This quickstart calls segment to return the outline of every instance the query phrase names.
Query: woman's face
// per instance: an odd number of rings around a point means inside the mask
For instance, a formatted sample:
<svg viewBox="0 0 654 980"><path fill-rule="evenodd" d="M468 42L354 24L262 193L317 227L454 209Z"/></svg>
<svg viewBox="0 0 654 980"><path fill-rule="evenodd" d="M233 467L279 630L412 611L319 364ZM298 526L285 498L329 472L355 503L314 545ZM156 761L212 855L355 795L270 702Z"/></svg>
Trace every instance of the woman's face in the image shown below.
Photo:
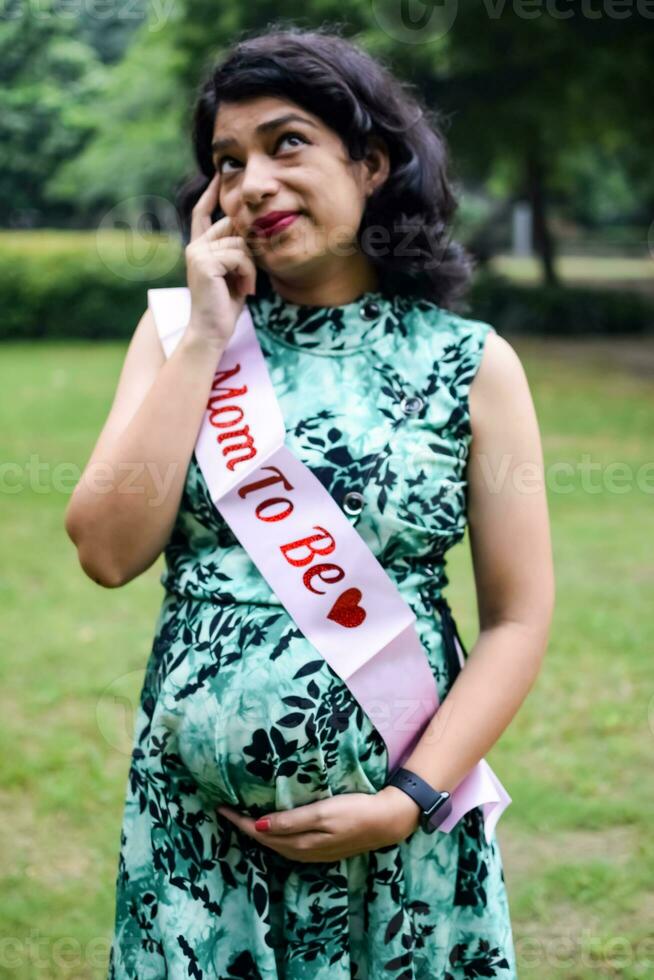
<svg viewBox="0 0 654 980"><path fill-rule="evenodd" d="M238 103L222 103L215 117L213 139L222 143L212 149L215 168L220 173L219 202L224 213L233 219L237 234L245 238L257 264L273 274L313 275L347 262L359 251L356 239L367 197L388 176L388 159L380 140L363 161L351 161L339 136L316 116L294 103L282 98L265 96ZM270 236L255 235L252 225L257 218L273 211L300 212L290 224ZM271 125L292 114L294 118Z"/></svg>

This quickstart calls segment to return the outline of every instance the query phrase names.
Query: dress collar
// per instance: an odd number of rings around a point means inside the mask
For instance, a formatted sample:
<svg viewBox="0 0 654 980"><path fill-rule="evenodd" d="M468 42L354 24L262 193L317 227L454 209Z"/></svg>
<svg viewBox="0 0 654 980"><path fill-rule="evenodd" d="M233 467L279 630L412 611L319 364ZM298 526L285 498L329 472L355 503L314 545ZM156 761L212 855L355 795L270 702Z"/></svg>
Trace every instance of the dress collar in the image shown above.
<svg viewBox="0 0 654 980"><path fill-rule="evenodd" d="M271 289L262 294L247 297L247 303L255 325L280 342L292 347L327 355L344 354L369 349L385 336L397 331L408 303L407 298L399 295L390 296L380 291L366 291L355 300L342 305L324 306L292 303Z"/></svg>

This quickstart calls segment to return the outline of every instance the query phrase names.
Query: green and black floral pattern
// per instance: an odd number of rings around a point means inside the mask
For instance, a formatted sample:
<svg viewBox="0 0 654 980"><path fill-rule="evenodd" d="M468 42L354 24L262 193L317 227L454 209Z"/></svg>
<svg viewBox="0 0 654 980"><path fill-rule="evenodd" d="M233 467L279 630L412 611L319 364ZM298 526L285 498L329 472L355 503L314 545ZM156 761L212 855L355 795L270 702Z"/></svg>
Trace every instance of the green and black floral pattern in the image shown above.
<svg viewBox="0 0 654 980"><path fill-rule="evenodd" d="M222 801L254 817L343 793L378 791L384 785L387 763L385 744L344 683L304 637L214 506L193 454L176 523L165 552L164 593L138 708L121 834L116 891L116 919L109 965L109 980L233 980L420 980L516 977L512 933L500 851L495 835L486 842L480 808L468 812L451 832L418 830L400 843L336 862L296 863L259 844L214 810ZM445 552L462 538L466 524L466 465L471 437L467 396L491 325L453 315L428 302L370 292L339 308L296 306L274 293L247 299L286 426L286 444L314 473L339 504L350 490L364 495L361 512L348 517L416 614L416 626L443 700L456 674L445 637Z"/></svg>

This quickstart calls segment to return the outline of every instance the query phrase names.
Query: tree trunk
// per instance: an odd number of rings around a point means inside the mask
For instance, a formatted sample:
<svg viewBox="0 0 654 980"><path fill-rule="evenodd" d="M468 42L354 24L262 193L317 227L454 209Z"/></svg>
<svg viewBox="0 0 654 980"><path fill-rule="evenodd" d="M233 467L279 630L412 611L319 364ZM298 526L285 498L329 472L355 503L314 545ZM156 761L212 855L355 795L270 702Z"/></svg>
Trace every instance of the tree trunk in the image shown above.
<svg viewBox="0 0 654 980"><path fill-rule="evenodd" d="M540 153L536 150L532 149L527 152L525 161L526 193L532 209L534 247L541 261L544 281L547 285L558 285L558 279L554 266L554 242L548 226L547 217L547 206L543 168Z"/></svg>

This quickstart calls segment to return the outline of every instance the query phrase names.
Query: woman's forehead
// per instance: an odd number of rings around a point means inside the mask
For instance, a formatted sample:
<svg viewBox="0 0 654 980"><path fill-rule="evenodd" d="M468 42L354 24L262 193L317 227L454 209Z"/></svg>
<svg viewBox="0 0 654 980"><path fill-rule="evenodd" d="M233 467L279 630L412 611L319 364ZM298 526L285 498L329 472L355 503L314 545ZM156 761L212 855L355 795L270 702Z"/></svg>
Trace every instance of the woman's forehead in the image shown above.
<svg viewBox="0 0 654 980"><path fill-rule="evenodd" d="M263 135L272 128L273 124L281 125L282 121L293 122L303 121L311 127L325 129L324 123L316 116L293 101L282 98L267 96L235 102L222 102L218 108L214 122L214 137L219 138L238 138L245 135Z"/></svg>

